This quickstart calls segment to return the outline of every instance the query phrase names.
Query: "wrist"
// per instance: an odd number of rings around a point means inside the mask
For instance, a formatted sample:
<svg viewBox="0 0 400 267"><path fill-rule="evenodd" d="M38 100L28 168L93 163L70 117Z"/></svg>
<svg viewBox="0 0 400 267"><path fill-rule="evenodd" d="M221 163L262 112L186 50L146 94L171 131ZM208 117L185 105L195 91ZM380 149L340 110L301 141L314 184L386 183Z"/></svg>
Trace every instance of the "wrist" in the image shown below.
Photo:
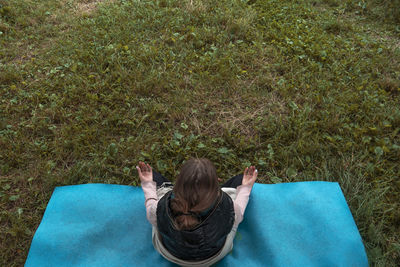
<svg viewBox="0 0 400 267"><path fill-rule="evenodd" d="M141 183L143 185L151 184L156 183L152 180L142 180Z"/></svg>

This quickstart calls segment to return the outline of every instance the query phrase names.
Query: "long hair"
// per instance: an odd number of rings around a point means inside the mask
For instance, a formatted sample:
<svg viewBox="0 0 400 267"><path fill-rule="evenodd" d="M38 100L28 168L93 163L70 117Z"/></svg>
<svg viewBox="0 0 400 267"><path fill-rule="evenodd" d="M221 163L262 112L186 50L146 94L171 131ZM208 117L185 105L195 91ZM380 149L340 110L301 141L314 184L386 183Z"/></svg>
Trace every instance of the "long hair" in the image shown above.
<svg viewBox="0 0 400 267"><path fill-rule="evenodd" d="M174 197L170 202L170 206L175 218L175 223L178 230L188 230L199 224L198 213L210 207L217 199L220 193L220 188L218 183L218 179L215 167L210 160L203 158L192 158L183 164L173 189Z"/></svg>

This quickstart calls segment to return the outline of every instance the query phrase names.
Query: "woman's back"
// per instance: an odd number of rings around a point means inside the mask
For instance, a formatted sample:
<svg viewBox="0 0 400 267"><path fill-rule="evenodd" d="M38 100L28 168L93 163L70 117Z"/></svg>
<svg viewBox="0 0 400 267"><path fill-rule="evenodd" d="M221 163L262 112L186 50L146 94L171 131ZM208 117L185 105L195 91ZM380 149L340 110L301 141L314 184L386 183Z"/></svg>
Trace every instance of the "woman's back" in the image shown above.
<svg viewBox="0 0 400 267"><path fill-rule="evenodd" d="M226 193L222 192L213 206L205 212L198 214L197 216L198 223L190 229L180 230L177 226L173 212L169 204L171 200L172 190L159 200L157 208L157 225L160 236L165 247L170 253L179 258L184 260L197 261L203 260L209 258L219 252L224 245L227 235L231 232L234 222L235 216L233 202L231 198Z"/></svg>

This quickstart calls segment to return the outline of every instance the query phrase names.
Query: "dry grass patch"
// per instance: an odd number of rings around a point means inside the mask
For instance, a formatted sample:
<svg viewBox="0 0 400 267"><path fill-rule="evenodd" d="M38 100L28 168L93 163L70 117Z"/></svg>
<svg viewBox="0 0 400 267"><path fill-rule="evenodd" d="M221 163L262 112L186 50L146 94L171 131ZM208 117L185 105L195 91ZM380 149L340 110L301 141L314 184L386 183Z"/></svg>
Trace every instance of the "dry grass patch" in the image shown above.
<svg viewBox="0 0 400 267"><path fill-rule="evenodd" d="M195 14L198 13L202 13L207 11L208 7L207 3L202 1L196 0L188 0L190 1L185 1L184 6L186 10L190 12Z"/></svg>
<svg viewBox="0 0 400 267"><path fill-rule="evenodd" d="M76 14L82 16L86 16L90 15L96 10L98 5L102 3L107 3L105 2L111 3L115 1L113 0L81 0L76 3L76 9L75 7L76 13Z"/></svg>
<svg viewBox="0 0 400 267"><path fill-rule="evenodd" d="M208 136L221 136L228 132L228 133L252 138L256 136L258 131L253 124L261 124L268 116L279 117L285 116L289 113L283 100L274 92L271 92L266 96L261 97L257 96L244 96L237 94L228 97L211 95L207 96L198 96L193 103L196 103L188 115L184 116L184 120L191 123L196 130L196 134Z"/></svg>

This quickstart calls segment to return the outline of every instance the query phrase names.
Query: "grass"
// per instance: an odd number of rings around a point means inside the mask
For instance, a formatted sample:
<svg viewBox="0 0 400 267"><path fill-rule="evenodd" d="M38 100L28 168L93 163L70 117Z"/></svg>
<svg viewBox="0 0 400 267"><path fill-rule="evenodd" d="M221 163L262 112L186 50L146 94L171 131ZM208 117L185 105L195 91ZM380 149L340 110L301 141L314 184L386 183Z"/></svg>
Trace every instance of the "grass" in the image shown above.
<svg viewBox="0 0 400 267"><path fill-rule="evenodd" d="M182 162L192 156L207 157L215 163L220 177L227 179L252 163L257 165L263 183L274 183L313 180L339 181L364 242L371 266L396 266L400 261L400 183L399 178L400 132L400 44L397 9L385 9L397 1L337 1L333 0L291 1L258 0L254 1L166 0L151 1L117 0L112 1L66 0L62 1L0 0L0 244L1 266L21 266L25 261L32 238L55 186L93 182L139 185L135 167L139 160L145 160L172 179Z"/></svg>

